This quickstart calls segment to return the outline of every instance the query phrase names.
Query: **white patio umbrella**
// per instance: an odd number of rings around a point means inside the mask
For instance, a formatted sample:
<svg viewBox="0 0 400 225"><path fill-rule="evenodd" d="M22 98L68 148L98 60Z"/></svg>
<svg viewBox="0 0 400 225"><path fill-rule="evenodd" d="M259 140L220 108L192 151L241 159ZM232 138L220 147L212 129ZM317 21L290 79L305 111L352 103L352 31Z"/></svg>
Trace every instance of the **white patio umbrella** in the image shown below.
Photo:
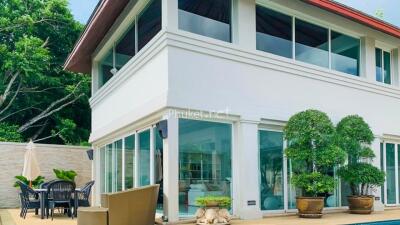
<svg viewBox="0 0 400 225"><path fill-rule="evenodd" d="M36 157L35 150L35 146L31 139L30 141L26 147L26 150L24 158L24 165L23 169L22 176L26 177L30 182L30 188L32 185L32 181L37 178L40 174L40 170Z"/></svg>

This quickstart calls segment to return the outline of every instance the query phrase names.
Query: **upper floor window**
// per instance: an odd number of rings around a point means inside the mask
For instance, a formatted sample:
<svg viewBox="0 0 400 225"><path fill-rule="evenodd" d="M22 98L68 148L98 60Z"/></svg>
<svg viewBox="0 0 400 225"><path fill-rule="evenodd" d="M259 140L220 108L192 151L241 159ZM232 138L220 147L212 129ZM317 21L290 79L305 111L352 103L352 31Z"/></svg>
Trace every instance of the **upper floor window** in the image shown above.
<svg viewBox="0 0 400 225"><path fill-rule="evenodd" d="M257 45L257 49L271 53L289 58L292 58L292 17L283 14L257 5L256 8L256 15Z"/></svg>
<svg viewBox="0 0 400 225"><path fill-rule="evenodd" d="M332 69L357 76L359 75L359 70L360 48L360 40L331 30L331 51Z"/></svg>
<svg viewBox="0 0 400 225"><path fill-rule="evenodd" d="M106 56L101 59L99 63L98 73L99 77L99 87L103 86L115 74L153 38L161 29L161 0L152 0L123 35L120 39L113 44L113 46L106 55Z"/></svg>
<svg viewBox="0 0 400 225"><path fill-rule="evenodd" d="M295 59L304 62L324 67L329 67L329 52L328 29L319 26L297 19L296 18L295 27L295 38L296 42L295 49Z"/></svg>
<svg viewBox="0 0 400 225"><path fill-rule="evenodd" d="M267 8L257 4L256 9L257 49L267 52L315 65L327 68L352 75L359 76L360 58L360 39L354 38L344 34L295 18Z"/></svg>
<svg viewBox="0 0 400 225"><path fill-rule="evenodd" d="M153 0L143 12L139 17L137 24L138 24L138 50L141 50L161 29L162 22L161 9L161 0Z"/></svg>
<svg viewBox="0 0 400 225"><path fill-rule="evenodd" d="M391 55L390 53L379 48L375 48L376 62L376 81L388 84L391 84Z"/></svg>
<svg viewBox="0 0 400 225"><path fill-rule="evenodd" d="M185 30L194 33L228 42L231 42L231 0L178 0L179 16L179 29Z"/></svg>

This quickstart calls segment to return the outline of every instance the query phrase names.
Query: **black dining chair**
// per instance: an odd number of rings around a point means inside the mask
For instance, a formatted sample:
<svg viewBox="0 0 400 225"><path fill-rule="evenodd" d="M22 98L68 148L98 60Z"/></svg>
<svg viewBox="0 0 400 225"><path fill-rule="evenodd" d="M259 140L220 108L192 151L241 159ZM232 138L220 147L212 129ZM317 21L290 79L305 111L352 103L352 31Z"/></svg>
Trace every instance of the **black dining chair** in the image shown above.
<svg viewBox="0 0 400 225"><path fill-rule="evenodd" d="M48 199L48 194L46 191L45 196L44 202L45 212L47 216L49 214ZM51 181L45 182L40 185L40 189L47 189L50 183L54 182L55 181L57 180L53 180Z"/></svg>
<svg viewBox="0 0 400 225"><path fill-rule="evenodd" d="M80 206L85 207L89 207L90 205L89 199L91 191L92 188L95 182L96 181L91 181L87 183L80 189L80 191L76 193L78 200L78 207Z"/></svg>
<svg viewBox="0 0 400 225"><path fill-rule="evenodd" d="M47 188L48 196L48 206L51 211L51 217L53 221L54 209L57 208L63 208L67 210L68 210L68 215L71 215L72 219L74 218L72 211L73 204L71 202L75 188L76 187L74 182L61 180L57 180L50 183Z"/></svg>
<svg viewBox="0 0 400 225"><path fill-rule="evenodd" d="M40 208L40 203L38 193L37 194L34 190L24 183L19 181L17 181L17 183L19 186L21 191L20 196L21 204L21 208L20 217L24 218L25 220L26 216L26 215L29 209L35 209L35 214L37 214L37 213Z"/></svg>

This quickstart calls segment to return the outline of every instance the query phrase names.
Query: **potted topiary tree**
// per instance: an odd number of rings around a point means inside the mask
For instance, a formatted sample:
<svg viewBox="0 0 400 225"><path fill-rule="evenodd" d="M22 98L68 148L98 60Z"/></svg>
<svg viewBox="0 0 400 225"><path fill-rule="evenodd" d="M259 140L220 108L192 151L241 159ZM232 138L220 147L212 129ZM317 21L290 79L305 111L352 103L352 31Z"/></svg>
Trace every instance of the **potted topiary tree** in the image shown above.
<svg viewBox="0 0 400 225"><path fill-rule="evenodd" d="M294 186L302 190L302 196L296 197L296 204L299 216L305 218L318 218L322 217L322 212L324 205L324 197L320 196L334 190L336 181L334 177L328 175L328 171L335 166L344 162L345 158L345 151L336 145L335 138L335 129L330 119L325 113L315 110L307 110L296 114L290 118L284 129L285 138L289 143L285 151L287 158L292 161L292 165L297 165L292 168L294 174L291 181Z"/></svg>
<svg viewBox="0 0 400 225"><path fill-rule="evenodd" d="M350 213L361 214L370 214L372 211L374 201L374 197L371 193L371 191L374 187L381 186L385 180L385 173L374 166L365 161L372 160L375 156L373 150L369 147L374 139L374 136L368 124L364 121L362 117L356 115L352 115L344 118L338 123L337 127L338 143L347 152L348 158L348 164L339 169L339 175L344 181L348 183L351 189L352 196L348 196L349 207Z"/></svg>

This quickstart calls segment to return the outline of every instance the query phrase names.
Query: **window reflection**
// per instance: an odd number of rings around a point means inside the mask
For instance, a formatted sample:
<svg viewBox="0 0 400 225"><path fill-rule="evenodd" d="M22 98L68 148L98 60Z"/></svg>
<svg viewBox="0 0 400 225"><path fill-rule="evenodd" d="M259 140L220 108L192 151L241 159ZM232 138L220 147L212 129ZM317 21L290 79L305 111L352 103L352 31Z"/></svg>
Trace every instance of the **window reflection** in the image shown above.
<svg viewBox="0 0 400 225"><path fill-rule="evenodd" d="M296 44L295 46L296 56L295 54L296 60L316 65L323 67L329 67L329 57L328 52L329 48L328 39L328 29L319 26L297 19L296 18L295 26L296 24L295 33Z"/></svg>
<svg viewBox="0 0 400 225"><path fill-rule="evenodd" d="M179 28L183 30L228 42L232 41L231 40L231 0L179 0L178 4L179 10Z"/></svg>
<svg viewBox="0 0 400 225"><path fill-rule="evenodd" d="M357 76L359 75L360 40L331 30L331 43L332 55L331 53L332 61L332 69Z"/></svg>
<svg viewBox="0 0 400 225"><path fill-rule="evenodd" d="M140 50L158 33L161 29L161 0L152 0L152 1L143 12L139 17L138 22L138 50Z"/></svg>
<svg viewBox="0 0 400 225"><path fill-rule="evenodd" d="M133 135L126 137L124 141L125 147L125 189L129 189L134 187L134 183L135 155L135 137L136 136Z"/></svg>
<svg viewBox="0 0 400 225"><path fill-rule="evenodd" d="M285 57L292 58L292 17L288 16L261 6L257 5L256 8L256 18L257 40L257 49Z"/></svg>
<svg viewBox="0 0 400 225"><path fill-rule="evenodd" d="M180 119L179 122L179 211L181 215L192 215L197 211L196 198L203 196L231 196L231 136L232 134L231 125L227 124L192 120Z"/></svg>
<svg viewBox="0 0 400 225"><path fill-rule="evenodd" d="M260 164L261 202L260 202L262 210L276 210L285 208L284 207L283 164L283 135L281 132L265 131L259 131L260 160Z"/></svg>

